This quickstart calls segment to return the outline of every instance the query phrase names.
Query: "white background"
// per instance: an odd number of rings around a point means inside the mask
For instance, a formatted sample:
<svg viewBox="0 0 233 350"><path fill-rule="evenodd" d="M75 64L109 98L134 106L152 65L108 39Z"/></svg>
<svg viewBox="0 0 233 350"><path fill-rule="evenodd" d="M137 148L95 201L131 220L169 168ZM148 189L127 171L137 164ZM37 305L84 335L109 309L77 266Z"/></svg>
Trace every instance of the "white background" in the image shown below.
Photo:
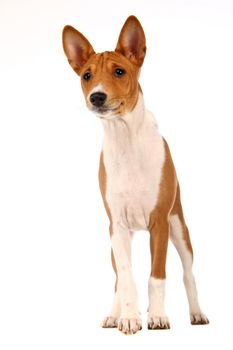
<svg viewBox="0 0 233 350"><path fill-rule="evenodd" d="M232 303L233 288L231 283L233 262L232 245L232 209L233 187L232 151L233 147L232 129L233 107L233 3L229 0L169 0L142 1L136 0L99 1L82 0L33 0L1 0L0 7L0 223L0 350L36 349L88 349L92 347L104 349L150 349L232 349ZM138 16L145 30L148 50L140 80L148 108L155 113L162 133L169 143L181 185L184 210L191 234L195 255L194 269L202 307L212 323L208 326L193 327L189 325L188 307L182 281L181 263L173 247L168 248L166 308L173 328L169 331L150 331L146 330L147 283L150 271L149 260L148 233L140 232L135 237L133 258L135 278L137 282L144 329L136 336L126 337L116 330L103 330L98 325L110 310L113 293L114 277L110 262L110 244L107 219L99 192L97 179L99 155L102 141L102 127L97 119L86 110L78 78L67 63L61 44L61 32L65 24L72 24L87 36L97 52L114 49L119 32L127 16L132 14Z"/></svg>

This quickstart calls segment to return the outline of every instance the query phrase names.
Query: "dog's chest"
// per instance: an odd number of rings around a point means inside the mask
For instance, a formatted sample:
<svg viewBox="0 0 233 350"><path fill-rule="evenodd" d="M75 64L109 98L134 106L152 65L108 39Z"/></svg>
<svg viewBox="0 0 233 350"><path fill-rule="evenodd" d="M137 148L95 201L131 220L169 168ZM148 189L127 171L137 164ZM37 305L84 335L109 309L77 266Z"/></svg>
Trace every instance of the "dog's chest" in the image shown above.
<svg viewBox="0 0 233 350"><path fill-rule="evenodd" d="M122 131L117 124L117 130L111 130L107 136L106 134L103 150L106 173L106 197L110 210L113 222L119 223L132 230L147 229L149 222L150 213L155 207L158 199L161 176L165 156L163 140L157 131L156 127L143 127L139 132L129 134L122 125Z"/></svg>

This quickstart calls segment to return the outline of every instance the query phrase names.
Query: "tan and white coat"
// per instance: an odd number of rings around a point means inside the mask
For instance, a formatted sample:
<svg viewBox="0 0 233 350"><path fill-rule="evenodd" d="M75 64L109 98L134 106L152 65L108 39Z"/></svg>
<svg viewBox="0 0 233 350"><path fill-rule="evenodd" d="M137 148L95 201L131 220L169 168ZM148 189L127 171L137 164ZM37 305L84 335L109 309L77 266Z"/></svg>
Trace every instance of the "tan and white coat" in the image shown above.
<svg viewBox="0 0 233 350"><path fill-rule="evenodd" d="M104 131L104 138L103 147L100 159L99 178L100 188L104 203L110 222L110 233L112 245L112 263L116 276L115 294L111 313L103 322L103 327L115 327L127 334L136 332L141 329L141 321L138 309L137 294L136 287L133 279L131 263L131 241L133 232L139 230L148 230L150 234L151 262L151 275L149 279L149 296L148 329L163 329L171 328L164 307L165 281L166 275L165 270L167 249L169 236L177 249L182 261L184 272L184 281L189 303L191 320L192 324L203 324L209 321L200 309L192 269L193 253L188 231L183 215L180 198L180 191L174 166L167 143L159 133L157 124L152 113L146 110L142 92L138 82L139 73L145 56L146 49L144 32L139 22L134 16L130 16L125 23L120 34L115 52L107 52L96 54L87 39L79 32L69 26L65 27L63 34L63 44L65 52L72 67L82 78L82 86L87 105L102 120ZM104 93L107 97L103 108L95 108L91 103L90 95L97 92ZM121 77L117 76L115 71L120 68L123 72Z"/></svg>

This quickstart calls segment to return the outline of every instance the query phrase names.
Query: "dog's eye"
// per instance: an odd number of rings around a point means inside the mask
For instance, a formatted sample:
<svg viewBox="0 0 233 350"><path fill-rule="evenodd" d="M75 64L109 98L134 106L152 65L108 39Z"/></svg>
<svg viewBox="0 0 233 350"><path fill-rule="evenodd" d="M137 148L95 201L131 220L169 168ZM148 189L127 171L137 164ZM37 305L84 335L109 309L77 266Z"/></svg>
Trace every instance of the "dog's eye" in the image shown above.
<svg viewBox="0 0 233 350"><path fill-rule="evenodd" d="M125 70L121 68L116 68L114 72L115 76L117 77L121 77L125 74Z"/></svg>
<svg viewBox="0 0 233 350"><path fill-rule="evenodd" d="M83 75L83 79L87 81L91 79L91 73L90 72L87 72Z"/></svg>

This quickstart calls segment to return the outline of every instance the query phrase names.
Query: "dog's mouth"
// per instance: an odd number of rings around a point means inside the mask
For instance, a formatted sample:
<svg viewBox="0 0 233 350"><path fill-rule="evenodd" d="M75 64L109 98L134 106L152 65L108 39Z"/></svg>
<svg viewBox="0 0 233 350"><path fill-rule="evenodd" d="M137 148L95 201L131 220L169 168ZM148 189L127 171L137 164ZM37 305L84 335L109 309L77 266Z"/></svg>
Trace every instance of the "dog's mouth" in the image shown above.
<svg viewBox="0 0 233 350"><path fill-rule="evenodd" d="M120 109L122 105L122 103L121 102L118 106L114 107L106 105L107 106L96 107L92 106L91 109L91 111L95 113L100 119L113 119L118 116L120 115Z"/></svg>

